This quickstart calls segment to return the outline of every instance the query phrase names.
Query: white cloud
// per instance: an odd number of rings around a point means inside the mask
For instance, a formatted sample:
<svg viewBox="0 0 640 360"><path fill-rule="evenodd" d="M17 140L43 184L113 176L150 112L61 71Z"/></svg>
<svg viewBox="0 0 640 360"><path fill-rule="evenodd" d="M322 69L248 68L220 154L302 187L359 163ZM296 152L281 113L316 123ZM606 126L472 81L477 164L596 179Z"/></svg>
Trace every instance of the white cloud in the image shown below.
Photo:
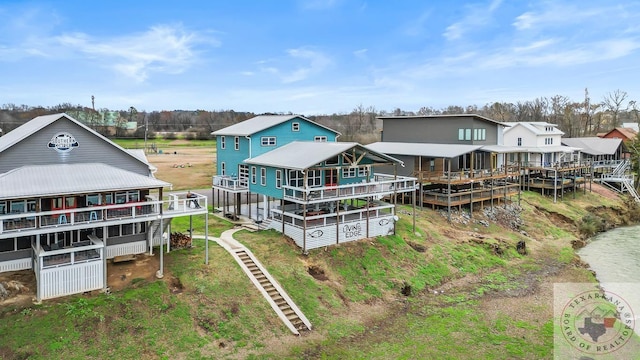
<svg viewBox="0 0 640 360"><path fill-rule="evenodd" d="M303 63L298 65L296 69L283 75L282 81L285 83L291 83L304 80L311 75L322 72L332 61L327 56L320 52L311 50L304 48L300 48L296 49L290 49L286 51L294 63Z"/></svg>
<svg viewBox="0 0 640 360"><path fill-rule="evenodd" d="M86 34L81 33L69 34L56 37L55 40L61 45L85 54L103 64L128 77L140 82L145 81L153 73L162 73L177 74L186 70L197 58L195 48L197 44L205 42L215 46L220 44L214 39L201 37L198 33L185 31L181 26L160 25L152 27L147 31L143 33L107 39L93 38Z"/></svg>
<svg viewBox="0 0 640 360"><path fill-rule="evenodd" d="M459 21L448 26L442 35L449 41L460 39L465 34L473 30L490 24L494 12L498 9L502 2L502 0L494 0L486 6L470 5L466 6L466 10L467 14L462 17Z"/></svg>

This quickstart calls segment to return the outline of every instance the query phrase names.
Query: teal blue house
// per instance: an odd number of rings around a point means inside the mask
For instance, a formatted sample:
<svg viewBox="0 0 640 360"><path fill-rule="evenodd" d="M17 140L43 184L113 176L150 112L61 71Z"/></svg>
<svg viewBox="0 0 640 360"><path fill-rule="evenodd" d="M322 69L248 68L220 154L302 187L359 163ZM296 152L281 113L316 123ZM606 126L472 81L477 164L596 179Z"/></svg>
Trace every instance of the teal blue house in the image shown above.
<svg viewBox="0 0 640 360"><path fill-rule="evenodd" d="M217 172L213 179L214 205L228 217L235 219L241 216L247 216L260 224L264 228L273 228L292 238L305 252L310 249L394 232L395 206L382 200L395 198L402 193L411 193L415 191L415 178L376 174L374 170L379 166L402 166L402 162L385 154L377 152L357 143L337 142L340 133L299 115L270 115L256 117L214 132L217 142Z"/></svg>

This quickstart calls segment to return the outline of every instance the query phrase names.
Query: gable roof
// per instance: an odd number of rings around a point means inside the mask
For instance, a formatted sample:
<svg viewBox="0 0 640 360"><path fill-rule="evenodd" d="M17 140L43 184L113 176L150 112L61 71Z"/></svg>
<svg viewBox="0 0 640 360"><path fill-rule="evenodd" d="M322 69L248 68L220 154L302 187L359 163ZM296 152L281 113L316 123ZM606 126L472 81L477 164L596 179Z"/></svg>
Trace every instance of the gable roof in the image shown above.
<svg viewBox="0 0 640 360"><path fill-rule="evenodd" d="M556 124L553 124L545 122L509 122L504 124L510 126L503 131L506 133L518 126L522 126L523 127L531 132L536 135L564 135L564 132L558 129ZM552 126L554 130L550 131L543 130L543 128L548 126Z"/></svg>
<svg viewBox="0 0 640 360"><path fill-rule="evenodd" d="M133 155L128 151L97 132L78 121L65 113L54 114L39 116L31 120L6 134L0 138L0 154L4 151L28 137L56 121L65 118L88 131L98 138L99 138L130 156L143 163L148 166L149 166L148 160Z"/></svg>
<svg viewBox="0 0 640 360"><path fill-rule="evenodd" d="M376 118L383 120L406 119L439 119L444 118L463 117L476 118L483 121L490 123L505 126L509 126L505 123L501 122L482 116L475 114L446 114L442 115L414 115L392 116L380 116Z"/></svg>
<svg viewBox="0 0 640 360"><path fill-rule="evenodd" d="M621 144L624 146L622 139L618 138L617 139L611 138L589 137L583 137L579 138L568 138L562 139L562 144L573 147L582 148L581 152L591 155L612 155L616 153Z"/></svg>
<svg viewBox="0 0 640 360"><path fill-rule="evenodd" d="M601 135L603 136L597 135L604 138L608 135L616 131L627 138L628 139L632 139L636 137L637 136L637 132L632 128L617 127L607 132Z"/></svg>
<svg viewBox="0 0 640 360"><path fill-rule="evenodd" d="M171 184L151 177L138 174L100 163L83 163L79 164L61 164L30 166L25 166L0 174L0 200L6 199L28 197L53 196L72 193L89 193L103 191L114 191L126 189L147 189L171 186ZM73 174L73 176L58 176L54 174Z"/></svg>
<svg viewBox="0 0 640 360"><path fill-rule="evenodd" d="M296 118L306 121L333 132L338 135L341 133L299 115L261 115L243 121L238 123L210 133L215 135L249 136L256 133Z"/></svg>
<svg viewBox="0 0 640 360"><path fill-rule="evenodd" d="M399 160L379 152L373 149L369 146L365 146L352 142L323 142L301 141L295 141L253 158L245 160L245 163L264 166L297 170L305 170L349 150L354 149L360 153L367 152L367 157L379 162L390 162L404 164Z"/></svg>

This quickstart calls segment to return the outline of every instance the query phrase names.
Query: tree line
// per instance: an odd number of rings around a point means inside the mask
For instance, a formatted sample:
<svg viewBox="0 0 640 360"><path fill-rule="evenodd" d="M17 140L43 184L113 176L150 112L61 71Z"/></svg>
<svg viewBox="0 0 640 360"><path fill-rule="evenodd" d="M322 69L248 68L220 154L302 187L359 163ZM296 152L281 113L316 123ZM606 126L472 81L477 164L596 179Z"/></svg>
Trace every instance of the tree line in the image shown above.
<svg viewBox="0 0 640 360"><path fill-rule="evenodd" d="M382 116L461 114L476 114L501 122L535 121L557 124L559 129L565 132L565 137L577 137L594 136L599 133L608 131L626 122L640 123L640 110L635 100L629 99L627 92L620 90L612 91L599 100L592 100L586 88L583 101L575 101L563 95L557 95L512 103L508 102L493 102L480 107L476 105L463 106L453 105L438 109L428 106L421 107L418 111L408 111L397 108L392 111L378 110L373 106L356 105L350 113L306 116L311 120L340 132L342 141L355 141L365 144L379 140L379 136L381 124L377 117ZM142 138L146 135L150 140L158 134L164 135L180 133L188 138L209 139L211 132L256 116L255 113L230 110L198 110L138 111L133 105L129 109L112 111L104 108L96 110L92 107L64 103L50 107L4 104L0 110L0 127L5 133L37 116L55 113L64 112L93 128L103 135L111 137L133 137ZM137 121L136 130L127 129L126 124ZM272 113L281 115L290 113Z"/></svg>

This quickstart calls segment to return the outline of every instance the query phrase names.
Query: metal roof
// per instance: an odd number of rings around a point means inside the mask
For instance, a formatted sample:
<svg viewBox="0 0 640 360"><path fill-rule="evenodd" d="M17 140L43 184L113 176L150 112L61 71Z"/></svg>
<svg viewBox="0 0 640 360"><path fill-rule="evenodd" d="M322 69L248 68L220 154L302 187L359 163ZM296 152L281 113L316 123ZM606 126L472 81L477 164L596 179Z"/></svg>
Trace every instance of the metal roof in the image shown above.
<svg viewBox="0 0 640 360"><path fill-rule="evenodd" d="M367 145L368 148L383 153L395 155L402 155L421 156L439 158L454 158L480 149L483 147L479 145L449 144L415 143L394 142L378 142Z"/></svg>
<svg viewBox="0 0 640 360"><path fill-rule="evenodd" d="M414 115L392 116L380 116L376 118L383 120L404 119L436 119L440 118L461 117L470 117L479 119L487 122L505 126L510 126L506 123L497 121L480 115L474 114L445 114L441 115Z"/></svg>
<svg viewBox="0 0 640 360"><path fill-rule="evenodd" d="M257 165L298 170L303 170L311 168L324 161L332 158L342 153L353 149L359 154L366 153L366 157L378 162L389 162L403 164L401 161L378 151L369 146L365 146L352 142L311 142L295 141L253 158L244 161L248 164Z"/></svg>
<svg viewBox="0 0 640 360"><path fill-rule="evenodd" d="M304 116L296 115L261 115L224 128L210 133L214 135L249 136L258 132L293 119L298 118L314 124L338 134L341 134L334 130L305 118Z"/></svg>
<svg viewBox="0 0 640 360"><path fill-rule="evenodd" d="M581 150L582 148L559 145L555 146L532 147L520 147L522 150L522 152L535 153L552 153L557 152L570 153Z"/></svg>
<svg viewBox="0 0 640 360"><path fill-rule="evenodd" d="M611 155L615 154L622 143L622 139L618 138L583 137L581 138L568 138L562 139L562 143L568 146L582 148L582 152L591 155Z"/></svg>
<svg viewBox="0 0 640 360"><path fill-rule="evenodd" d="M125 149L128 153L143 162L149 165L149 169L152 173L157 171L157 167L148 162L144 149Z"/></svg>
<svg viewBox="0 0 640 360"><path fill-rule="evenodd" d="M15 129L0 137L0 153L47 126L56 121L65 118L83 128L102 140L124 152L130 155L133 155L123 148L102 135L73 118L65 113L59 113L55 114L39 116L29 121ZM132 156L143 163L148 164L148 162L137 156Z"/></svg>
<svg viewBox="0 0 640 360"><path fill-rule="evenodd" d="M67 194L76 194L113 191L128 189L143 189L167 187L172 184L150 177L141 175L100 163L93 163L89 164L61 164L34 166L23 166L0 175L0 200L31 197L52 196Z"/></svg>
<svg viewBox="0 0 640 360"><path fill-rule="evenodd" d="M505 133L506 133L513 129L517 126L521 126L527 129L536 135L564 135L564 132L558 129L556 124L553 124L545 122L509 122L505 123L509 127L505 129ZM548 131L540 129L549 126L553 127L553 131Z"/></svg>
<svg viewBox="0 0 640 360"><path fill-rule="evenodd" d="M485 145L480 149L483 151L497 153L518 153L523 152L521 147L514 146L496 145Z"/></svg>

